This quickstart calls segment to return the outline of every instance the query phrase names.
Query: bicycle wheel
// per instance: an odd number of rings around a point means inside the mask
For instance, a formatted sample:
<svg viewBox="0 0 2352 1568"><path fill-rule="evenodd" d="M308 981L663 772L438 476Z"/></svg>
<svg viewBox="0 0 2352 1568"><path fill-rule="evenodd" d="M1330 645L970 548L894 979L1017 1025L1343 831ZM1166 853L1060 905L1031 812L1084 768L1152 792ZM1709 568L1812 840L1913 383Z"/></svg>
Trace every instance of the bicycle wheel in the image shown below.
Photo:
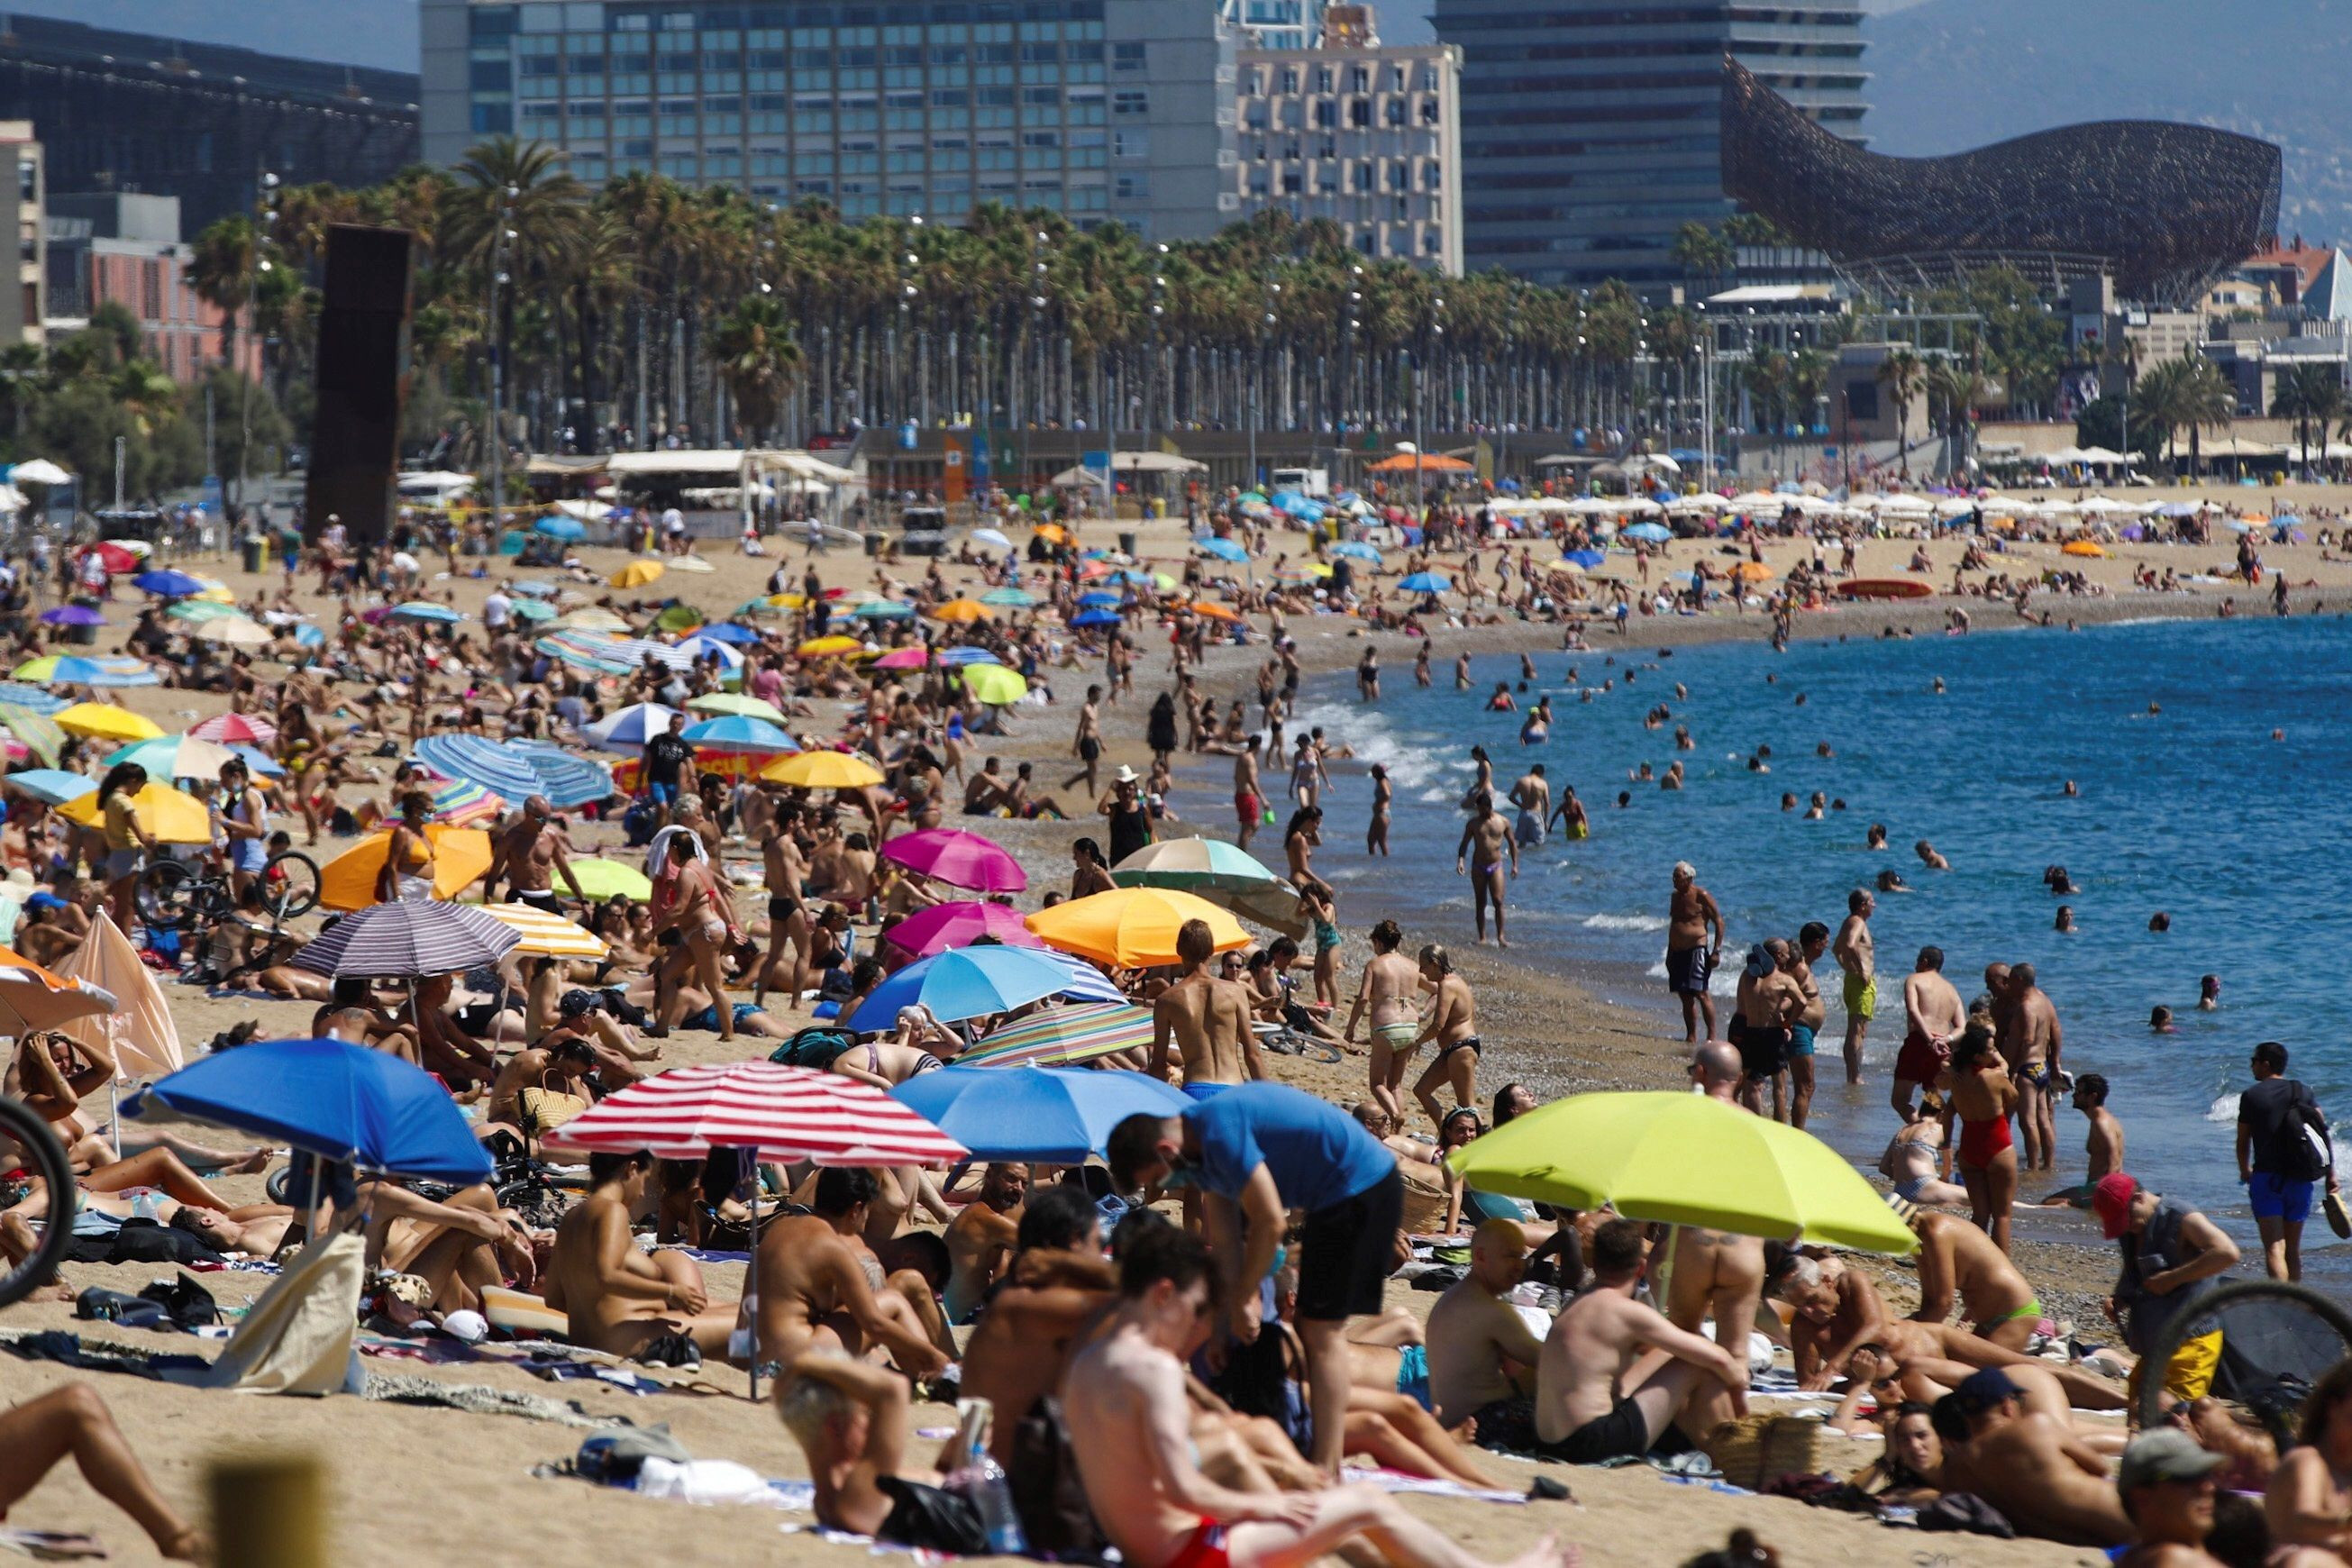
<svg viewBox="0 0 2352 1568"><path fill-rule="evenodd" d="M16 1152L13 1163L40 1178L46 1188L47 1211L37 1245L28 1256L0 1274L0 1308L17 1302L53 1274L71 1238L76 1188L66 1152L45 1122L18 1100L0 1096L0 1150L13 1144Z"/></svg>
<svg viewBox="0 0 2352 1568"><path fill-rule="evenodd" d="M305 854L289 849L268 858L262 874L265 898L276 918L281 921L299 918L317 907L320 892L320 875L317 864Z"/></svg>
<svg viewBox="0 0 2352 1568"><path fill-rule="evenodd" d="M2134 1405L2135 1426L2144 1428L2158 1424L2166 1379L2162 1373L2191 1337L2190 1329L2214 1323L2230 1352L2217 1368L2231 1380L2228 1392L2269 1419L2263 1384L2294 1379L2303 1394L2352 1348L2352 1316L2327 1298L2299 1284L2269 1279L2227 1281L2164 1324L2153 1336L2141 1363L2150 1370L2140 1377Z"/></svg>
<svg viewBox="0 0 2352 1568"><path fill-rule="evenodd" d="M140 874L134 891L135 905L142 918L150 927L176 931L194 919L205 888L202 880L187 864L177 860L164 859L152 862Z"/></svg>

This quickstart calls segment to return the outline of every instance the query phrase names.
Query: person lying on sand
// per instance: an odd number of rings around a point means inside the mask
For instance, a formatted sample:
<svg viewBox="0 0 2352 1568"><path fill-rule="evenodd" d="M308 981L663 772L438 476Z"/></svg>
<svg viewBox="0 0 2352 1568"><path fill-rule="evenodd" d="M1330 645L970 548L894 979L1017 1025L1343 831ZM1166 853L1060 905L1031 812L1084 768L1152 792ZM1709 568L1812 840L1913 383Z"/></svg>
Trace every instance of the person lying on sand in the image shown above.
<svg viewBox="0 0 2352 1568"><path fill-rule="evenodd" d="M1886 1346L1874 1342L1859 1347L1848 1362L1841 1403L1830 1419L1831 1429L1849 1432L1864 1429L1869 1424L1860 1414L1862 1404L1871 1400L1882 1406L1903 1400L1930 1406L1980 1371L1966 1363L1932 1356L1901 1357ZM2017 1387L2022 1408L2050 1416L2100 1454L2110 1458L2120 1452L2128 1434L2114 1422L2084 1422L2074 1417L2068 1381L2047 1365L2031 1362L1998 1369Z"/></svg>
<svg viewBox="0 0 2352 1568"><path fill-rule="evenodd" d="M631 1227L632 1217L645 1206L655 1160L648 1152L627 1154L598 1153L590 1155L590 1192L562 1217L549 1260L543 1298L551 1309L568 1313L568 1332L576 1342L617 1355L636 1356L655 1339L684 1333L706 1357L723 1358L738 1315L733 1309L711 1304L698 1264L675 1248L659 1248L649 1255L638 1250Z"/></svg>
<svg viewBox="0 0 2352 1568"><path fill-rule="evenodd" d="M880 1263L860 1241L877 1187L875 1173L858 1167L829 1167L819 1172L812 1196L813 1215L783 1218L763 1226L755 1264L758 1299L757 1352L762 1367L773 1366L780 1380L803 1357L813 1352L842 1352L863 1358L885 1352L902 1372L922 1380L938 1375L950 1359L929 1334L901 1287L886 1280ZM929 1300L928 1287L909 1278L908 1284Z"/></svg>
<svg viewBox="0 0 2352 1568"><path fill-rule="evenodd" d="M1946 1489L1976 1492L1997 1509L2023 1534L2075 1545L2108 1548L2129 1543L2137 1535L2108 1479L2105 1461L2063 1423L2046 1413L2025 1409L2021 1389L2004 1370L1978 1371L1934 1406L1933 1422L1944 1446Z"/></svg>
<svg viewBox="0 0 2352 1568"><path fill-rule="evenodd" d="M211 1559L211 1543L200 1531L182 1518L158 1492L100 1395L87 1384L72 1383L0 1412L0 1518L69 1455L89 1487L131 1517L152 1542L159 1554L171 1561L197 1562Z"/></svg>

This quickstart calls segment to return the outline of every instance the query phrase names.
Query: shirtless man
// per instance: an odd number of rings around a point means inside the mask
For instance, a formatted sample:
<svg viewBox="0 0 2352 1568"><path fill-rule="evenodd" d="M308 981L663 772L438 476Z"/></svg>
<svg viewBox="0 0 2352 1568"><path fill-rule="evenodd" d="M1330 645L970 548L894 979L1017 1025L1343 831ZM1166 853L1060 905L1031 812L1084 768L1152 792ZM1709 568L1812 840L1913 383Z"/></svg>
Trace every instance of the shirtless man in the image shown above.
<svg viewBox="0 0 2352 1568"><path fill-rule="evenodd" d="M1843 1049L1849 1084L1860 1084L1864 1035L1875 1009L1874 952L1868 919L1875 905L1870 891L1857 888L1848 894L1849 913L1839 929L1832 951L1843 973L1842 998L1846 1018Z"/></svg>
<svg viewBox="0 0 2352 1568"><path fill-rule="evenodd" d="M1884 1344L1869 1343L1858 1348L1847 1363L1845 1397L1857 1403L1863 1392L1873 1391L1883 1405L1891 1396L1931 1406L1979 1371L1969 1364L1937 1357L1899 1357ZM2018 1388L2022 1410L2041 1413L2085 1438L2103 1453L2120 1452L2126 1436L2114 1423L2079 1421L2073 1415L2067 1385L2056 1373L2041 1364L2029 1362L1999 1369ZM1851 1430L1832 1416L1832 1429Z"/></svg>
<svg viewBox="0 0 2352 1568"><path fill-rule="evenodd" d="M2069 1206L2087 1210L2091 1205L2093 1193L2099 1180L2124 1168L2126 1135L2118 1118L2105 1108L2110 1091L2108 1081L2101 1074L2084 1073L2076 1079L2073 1097L2074 1107L2084 1114L2089 1124L2086 1143L2087 1168L2084 1181L2079 1185L2064 1188L2041 1200L2042 1206Z"/></svg>
<svg viewBox="0 0 2352 1568"><path fill-rule="evenodd" d="M1696 882L1696 868L1685 860L1673 867L1665 963L1670 992L1679 999L1685 1026L1686 1044L1693 1047L1716 1036L1716 1019L1708 982L1721 950L1723 931L1720 911L1711 895Z"/></svg>
<svg viewBox="0 0 2352 1568"><path fill-rule="evenodd" d="M1676 1226L1673 1232L1669 1269L1664 1282L1667 1318L1679 1329L1694 1335L1710 1314L1716 1323L1716 1339L1728 1356L1745 1366L1749 1334L1756 1322L1765 1283L1765 1258L1762 1239L1692 1226ZM1702 1043L1693 1054L1692 1068L1705 1095L1727 1104L1740 1105L1748 1082L1740 1053L1724 1042Z"/></svg>
<svg viewBox="0 0 2352 1568"><path fill-rule="evenodd" d="M1400 1126L1405 1121L1400 1092L1421 1025L1415 1005L1419 977L1416 966L1398 951L1403 932L1393 919L1383 919L1369 933L1373 955L1365 963L1362 978L1345 1028L1345 1043L1355 1045L1359 1022L1369 1006L1370 1016L1369 1090L1371 1099Z"/></svg>
<svg viewBox="0 0 2352 1568"><path fill-rule="evenodd" d="M1948 1319L1957 1297L1975 1334L2007 1350L2024 1352L2034 1334L2054 1332L2032 1288L2009 1258L1980 1227L1956 1215L1922 1212L1911 1215L1909 1224L1921 1241L1916 1258L1921 1300L1915 1320L1937 1324Z"/></svg>
<svg viewBox="0 0 2352 1568"><path fill-rule="evenodd" d="M1763 1089L1769 1083L1773 1121L1787 1121L1784 1087L1794 1024L1804 1010L1803 992L1788 971L1790 945L1780 939L1769 939L1754 949L1740 978L1735 1002L1735 1047L1743 1069L1736 1102L1758 1115L1763 1114Z"/></svg>
<svg viewBox="0 0 2352 1568"><path fill-rule="evenodd" d="M991 756L984 762L981 772L970 776L964 786L963 815L967 816L993 816L1005 803L1005 784L998 770L999 759Z"/></svg>
<svg viewBox="0 0 2352 1568"><path fill-rule="evenodd" d="M1375 1487L1355 1486L1300 1493L1244 1493L1216 1484L1202 1472L1194 1455L1183 1365L1218 1323L1212 1260L1201 1241L1174 1227L1158 1227L1139 1237L1121 1263L1119 1301L1097 1337L1073 1360L1062 1388L1072 1447L1093 1515L1132 1568L1298 1568L1362 1538L1392 1568L1475 1568L1475 1560ZM1572 1568L1579 1558L1548 1538L1509 1568Z"/></svg>
<svg viewBox="0 0 2352 1568"><path fill-rule="evenodd" d="M1646 1252L1642 1226L1619 1218L1600 1226L1591 1245L1592 1284L1560 1311L1545 1341L1539 1361L1535 1426L1537 1451L1577 1464L1645 1454L1671 1424L1695 1443L1704 1441L1722 1421L1745 1415L1748 1373L1745 1359L1678 1327L1633 1298Z"/></svg>
<svg viewBox="0 0 2352 1568"><path fill-rule="evenodd" d="M1918 1119L1912 1102L1914 1089L1932 1085L1949 1062L1951 1042L1967 1024L1966 1009L1957 990L1941 973L1945 955L1938 947L1927 946L1919 950L1913 973L1905 979L1903 991L1906 1032L1894 1071L1890 1103L1906 1123Z"/></svg>
<svg viewBox="0 0 2352 1568"><path fill-rule="evenodd" d="M966 1343L961 1362L963 1397L989 1399L997 1414L992 1431L992 1451L1001 1463L1011 1464L1016 1425L1059 1384L1073 1345L1086 1328L1115 1300L1118 1275L1102 1255L1097 1210L1081 1187L1055 1184L1037 1189L1023 1205L1013 1258Z"/></svg>
<svg viewBox="0 0 2352 1568"><path fill-rule="evenodd" d="M1467 1275L1446 1290L1431 1310L1424 1332L1432 1403L1440 1421L1452 1427L1499 1403L1517 1405L1517 1420L1532 1423L1535 1372L1541 1355L1542 1343L1507 1297L1525 1277L1529 1246L1517 1223L1497 1217L1483 1222L1474 1234Z"/></svg>
<svg viewBox="0 0 2352 1568"><path fill-rule="evenodd" d="M2061 1068L2063 1029L2054 1006L2036 984L2035 972L2030 963L2012 965L2000 998L2007 1005L1998 1040L2018 1089L2017 1121L2021 1148L2021 1170L2054 1171L2054 1085Z"/></svg>
<svg viewBox="0 0 2352 1568"><path fill-rule="evenodd" d="M1507 797L1518 812L1513 825L1514 841L1522 846L1539 846L1545 839L1551 805L1551 791L1545 775L1545 764L1537 762L1510 788Z"/></svg>
<svg viewBox="0 0 2352 1568"><path fill-rule="evenodd" d="M872 1173L856 1167L829 1167L818 1173L811 1215L780 1219L763 1227L756 1264L759 1362L788 1370L812 1352L844 1352L864 1358L876 1350L886 1352L899 1369L920 1380L935 1376L949 1359L929 1339L899 1289L886 1285L880 1265L859 1241L877 1184Z"/></svg>
<svg viewBox="0 0 2352 1568"><path fill-rule="evenodd" d="M2000 1370L1986 1370L1970 1376L1936 1407L1937 1429L1945 1440L1948 1489L1976 1492L2001 1511L2021 1533L2072 1544L2107 1548L2130 1542L2136 1533L2108 1481L2105 1462L2067 1427L2041 1413L2022 1410L2018 1385Z"/></svg>
<svg viewBox="0 0 2352 1568"><path fill-rule="evenodd" d="M1487 905L1493 908L1496 945L1508 947L1505 931L1506 858L1512 876L1518 871L1517 844L1502 816L1496 810L1491 792L1480 791L1472 801L1472 815L1457 844L1456 875L1464 875L1475 852L1475 869L1470 870L1476 942L1485 943Z"/></svg>
<svg viewBox="0 0 2352 1568"><path fill-rule="evenodd" d="M1415 1082L1412 1092L1433 1123L1443 1125L1446 1113L1435 1093L1440 1084L1450 1084L1455 1095L1455 1109L1473 1106L1476 1100L1475 1073L1484 1045L1477 1031L1475 997L1467 980L1454 971L1450 956L1440 944L1428 944L1420 952L1418 965L1419 981L1432 992L1432 1002L1420 1028L1404 1053L1408 1058L1427 1042L1434 1045L1434 1056Z"/></svg>
<svg viewBox="0 0 2352 1568"><path fill-rule="evenodd" d="M1026 1166L995 1162L986 1167L978 1196L964 1205L944 1232L952 1268L943 1300L950 1323L968 1323L982 1307L1016 1243L1019 1215L1029 1183Z"/></svg>
<svg viewBox="0 0 2352 1568"><path fill-rule="evenodd" d="M562 1220L550 1258L543 1296L550 1308L568 1313L568 1332L575 1342L616 1355L635 1356L656 1338L686 1334L704 1355L714 1359L725 1356L737 1312L710 1304L698 1267L682 1252L667 1247L647 1255L638 1250L631 1232L631 1217L646 1205L646 1189L656 1162L647 1151L629 1154L598 1153L590 1155L590 1191Z"/></svg>
<svg viewBox="0 0 2352 1568"><path fill-rule="evenodd" d="M1097 779L1097 768L1102 748L1099 712L1104 689L1098 685L1090 685L1079 710L1074 735L1072 753L1080 759L1082 765L1061 787L1067 789L1083 782L1087 796L1091 799L1101 793Z"/></svg>
<svg viewBox="0 0 2352 1568"><path fill-rule="evenodd" d="M1803 925L1790 949L1784 971L1797 985L1804 1005L1791 1024L1789 1053L1790 1124L1797 1130L1805 1129L1816 1084L1815 1054L1817 1033L1825 1020L1825 1009L1812 966L1826 952L1830 932L1822 923L1813 921Z"/></svg>
<svg viewBox="0 0 2352 1568"><path fill-rule="evenodd" d="M1168 1047L1172 1038L1184 1068L1181 1087L1195 1100L1206 1099L1223 1088L1267 1076L1251 1023L1249 992L1242 984L1215 977L1207 967L1213 955L1215 937L1206 921L1188 919L1178 931L1176 947L1181 969L1178 979L1153 1004L1153 1037L1147 1070L1165 1082L1171 1079Z"/></svg>
<svg viewBox="0 0 2352 1568"><path fill-rule="evenodd" d="M811 946L810 923L801 890L809 874L795 835L802 809L787 803L758 832L768 892L768 946L754 989L754 1002L763 1007L770 988L784 989L786 1011L797 1010L807 985ZM793 961L787 971L784 955L789 945Z"/></svg>
<svg viewBox="0 0 2352 1568"><path fill-rule="evenodd" d="M1263 737L1253 732L1234 753L1234 801L1238 827L1236 838L1238 847L1245 852L1253 837L1259 827L1265 813L1258 772L1258 748Z"/></svg>
<svg viewBox="0 0 2352 1568"><path fill-rule="evenodd" d="M508 885L508 901L524 904L550 914L562 915L562 909L552 890L553 878L560 876L573 898L587 901L568 859L568 845L562 829L552 823L553 806L544 795L531 795L525 803L521 816L497 836L494 860L484 879L485 896L493 900L502 875Z"/></svg>

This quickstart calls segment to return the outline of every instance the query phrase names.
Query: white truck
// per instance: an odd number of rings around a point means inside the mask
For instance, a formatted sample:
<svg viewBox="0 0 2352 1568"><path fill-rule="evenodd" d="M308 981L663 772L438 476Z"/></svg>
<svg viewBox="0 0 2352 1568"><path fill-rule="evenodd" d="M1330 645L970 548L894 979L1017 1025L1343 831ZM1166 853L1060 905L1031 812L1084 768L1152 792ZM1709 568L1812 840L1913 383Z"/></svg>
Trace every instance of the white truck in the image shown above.
<svg viewBox="0 0 2352 1568"><path fill-rule="evenodd" d="M1322 499L1330 496L1330 486L1328 469L1318 468L1273 468L1270 474L1271 490L1293 490L1308 497Z"/></svg>

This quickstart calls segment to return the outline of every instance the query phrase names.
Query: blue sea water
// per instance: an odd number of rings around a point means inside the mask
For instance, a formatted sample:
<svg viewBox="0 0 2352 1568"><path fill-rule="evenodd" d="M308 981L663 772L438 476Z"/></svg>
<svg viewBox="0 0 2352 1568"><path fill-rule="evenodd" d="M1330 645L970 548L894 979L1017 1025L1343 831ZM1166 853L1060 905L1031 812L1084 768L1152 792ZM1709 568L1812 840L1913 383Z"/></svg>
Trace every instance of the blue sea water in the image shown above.
<svg viewBox="0 0 2352 1568"><path fill-rule="evenodd" d="M2352 642L2341 619L2305 617L1808 642L1776 656L1759 642L1662 651L1614 639L1591 654L1542 653L1522 706L1549 691L1558 721L1548 745L1522 748L1519 716L1481 710L1496 680L1519 681L1517 656L1475 660L1473 689L1456 692L1441 634L1435 689L1417 689L1402 660L1390 666L1381 703L1359 705L1351 676L1310 684L1297 720L1357 749L1339 769L1318 866L1340 889L1342 921L1358 929L1391 911L1444 941L1469 941L1469 897L1453 865L1474 742L1494 756L1499 789L1534 760L1586 802L1593 837L1526 850L1511 895L1511 937L1523 963L1602 966L1608 994L1664 1003L1663 942L1670 864L1688 858L1725 910L1728 940L1717 992L1727 994L1748 944L1817 919L1835 929L1850 890L1892 867L1918 890L1881 896L1873 923L1883 981L1862 1089L1842 1085L1833 961L1822 961L1832 1010L1822 1033L1817 1130L1871 1163L1892 1127L1885 1078L1902 1031L1898 984L1923 943L1940 946L1963 996L1978 993L1987 963L2031 961L2063 1016L2065 1067L2108 1077L2135 1173L2225 1218L2244 1219L2231 1149L2236 1100L2253 1043L2278 1038L2325 1107L2352 1118L2352 1042L2346 1036L2343 957L2352 951L2352 822L2341 797L2352 775ZM1370 762L1385 763L1397 787L1391 861L1368 860L1363 837ZM2059 1110L2060 1174L2082 1170L2083 1119ZM1645 761L1660 773L1680 756L1688 782L1678 794L1628 778ZM2196 1012L2200 974L2221 976L2221 1009ZM1950 860L1949 871L1926 870L1910 847L1925 837ZM2054 899L2042 877L2063 864L2081 891ZM1814 790L1845 805L1819 822L1801 819ZM2172 1006L2179 1032L2152 1035L2149 1008ZM1885 824L1891 848L1864 851L1870 824ZM1769 775L1745 767L1759 744L1771 747ZM2072 905L2078 930L2053 931L2058 903ZM1662 702L1673 719L1654 731L1643 716ZM1675 752L1674 725L1687 725L1696 749ZM2168 933L2146 929L2155 910L2170 914Z"/></svg>

